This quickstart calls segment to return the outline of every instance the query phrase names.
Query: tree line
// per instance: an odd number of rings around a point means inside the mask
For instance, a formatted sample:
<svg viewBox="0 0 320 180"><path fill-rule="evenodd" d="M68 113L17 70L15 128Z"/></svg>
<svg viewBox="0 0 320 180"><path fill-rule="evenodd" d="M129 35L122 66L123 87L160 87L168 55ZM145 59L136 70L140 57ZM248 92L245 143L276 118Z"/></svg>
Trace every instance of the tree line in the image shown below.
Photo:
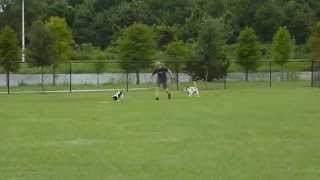
<svg viewBox="0 0 320 180"><path fill-rule="evenodd" d="M299 0L198 0L60 0L53 1L49 0L38 1L34 0L26 0L27 58L35 66L49 66L58 67L61 62L71 59L82 60L95 60L118 59L136 61L143 61L153 59L160 59L166 62L173 61L181 61L185 63L167 63L175 72L184 71L196 78L211 80L222 77L227 70L229 64L225 50L226 45L237 44L236 55L240 65L248 71L255 71L258 65L256 61L262 56L261 43L271 43L270 55L278 64L282 65L293 56L295 46L305 45L310 51L313 58L318 58L319 34L320 2L316 0L303 1ZM20 56L19 45L21 29L20 17L21 1L15 0L0 1L0 54L1 64L6 70L15 71L18 67L9 67L5 60L18 60ZM140 71L149 67L148 63L124 64L120 67L126 71L133 71L137 73L137 78ZM104 66L96 65L97 71L102 71Z"/></svg>
<svg viewBox="0 0 320 180"><path fill-rule="evenodd" d="M89 43L104 49L109 46L112 41L120 35L121 30L137 22L149 25L155 28L168 27L176 33L179 39L186 41L196 40L199 32L199 27L207 17L222 19L223 23L228 26L228 33L227 42L231 43L235 42L241 30L248 26L253 28L257 33L260 40L264 42L271 42L273 35L279 26L286 26L295 39L298 44L305 43L309 36L313 25L320 17L320 2L316 0L213 0L120 0L44 0L40 1L36 0L25 0L26 27L27 31L35 20L40 20L45 21L54 16L65 18L68 25L72 30L76 44ZM7 25L13 27L20 35L21 29L21 0L0 0L0 29Z"/></svg>

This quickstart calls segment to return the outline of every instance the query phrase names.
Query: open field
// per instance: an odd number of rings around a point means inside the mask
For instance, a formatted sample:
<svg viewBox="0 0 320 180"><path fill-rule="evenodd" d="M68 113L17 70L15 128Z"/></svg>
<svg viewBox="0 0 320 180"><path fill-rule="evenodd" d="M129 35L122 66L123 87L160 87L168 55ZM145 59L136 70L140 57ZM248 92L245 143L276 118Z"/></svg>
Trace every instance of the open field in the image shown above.
<svg viewBox="0 0 320 180"><path fill-rule="evenodd" d="M319 102L320 90L299 86L278 86L273 89L238 85L226 90L203 91L200 98L188 98L180 92L174 92L174 100L168 101L163 93L160 102L153 101L153 91L129 92L123 102L113 103L110 99L110 92L73 94L32 94L0 95L0 179L7 180L59 180L63 179L72 180L102 179L111 180L161 180L165 179L184 180L204 179L231 180L318 180L320 176L320 120Z"/></svg>

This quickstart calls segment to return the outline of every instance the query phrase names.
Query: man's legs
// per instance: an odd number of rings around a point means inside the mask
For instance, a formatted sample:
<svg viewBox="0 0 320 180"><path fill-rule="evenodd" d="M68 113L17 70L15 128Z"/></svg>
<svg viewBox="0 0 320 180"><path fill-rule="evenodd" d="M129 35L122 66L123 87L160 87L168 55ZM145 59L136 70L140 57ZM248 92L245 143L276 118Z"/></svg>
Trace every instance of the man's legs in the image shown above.
<svg viewBox="0 0 320 180"><path fill-rule="evenodd" d="M165 82L161 83L160 81L157 85L156 89L155 90L155 99L158 100L159 100L159 93L161 88L163 88L166 92L168 96L168 99L171 99L172 97L172 95L170 91L167 86L167 83Z"/></svg>
<svg viewBox="0 0 320 180"><path fill-rule="evenodd" d="M155 90L155 99L158 100L159 100L159 94L160 88L160 84L158 84Z"/></svg>
<svg viewBox="0 0 320 180"><path fill-rule="evenodd" d="M167 85L167 82L165 82L164 84L163 82L163 87L165 90L168 96L168 99L171 99L172 97L171 93Z"/></svg>
<svg viewBox="0 0 320 180"><path fill-rule="evenodd" d="M168 96L168 99L171 99L172 97L172 95L168 88L167 87L166 92Z"/></svg>

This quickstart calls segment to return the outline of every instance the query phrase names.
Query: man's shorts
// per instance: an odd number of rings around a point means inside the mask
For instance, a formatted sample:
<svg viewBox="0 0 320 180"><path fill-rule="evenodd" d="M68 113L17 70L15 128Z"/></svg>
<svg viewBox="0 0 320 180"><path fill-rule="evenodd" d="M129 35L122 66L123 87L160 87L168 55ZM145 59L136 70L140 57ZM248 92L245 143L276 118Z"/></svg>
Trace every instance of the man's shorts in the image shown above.
<svg viewBox="0 0 320 180"><path fill-rule="evenodd" d="M157 81L157 84L159 88L163 87L161 88L166 89L168 88L167 81Z"/></svg>

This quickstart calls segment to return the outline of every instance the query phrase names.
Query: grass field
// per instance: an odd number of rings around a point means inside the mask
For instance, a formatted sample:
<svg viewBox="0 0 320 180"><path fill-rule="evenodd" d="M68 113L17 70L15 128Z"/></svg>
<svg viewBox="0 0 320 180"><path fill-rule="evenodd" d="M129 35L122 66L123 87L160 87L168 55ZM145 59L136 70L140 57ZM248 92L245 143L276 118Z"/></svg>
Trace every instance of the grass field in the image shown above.
<svg viewBox="0 0 320 180"><path fill-rule="evenodd" d="M153 101L153 91L129 92L123 102L117 103L111 102L109 93L53 94L0 95L0 179L7 180L116 180L193 180L197 179L232 180L318 180L320 176L320 90L303 87L280 86L272 89L240 86L225 90L203 91L200 98L188 98L180 92L175 92L173 101L166 100L164 93L159 102Z"/></svg>

